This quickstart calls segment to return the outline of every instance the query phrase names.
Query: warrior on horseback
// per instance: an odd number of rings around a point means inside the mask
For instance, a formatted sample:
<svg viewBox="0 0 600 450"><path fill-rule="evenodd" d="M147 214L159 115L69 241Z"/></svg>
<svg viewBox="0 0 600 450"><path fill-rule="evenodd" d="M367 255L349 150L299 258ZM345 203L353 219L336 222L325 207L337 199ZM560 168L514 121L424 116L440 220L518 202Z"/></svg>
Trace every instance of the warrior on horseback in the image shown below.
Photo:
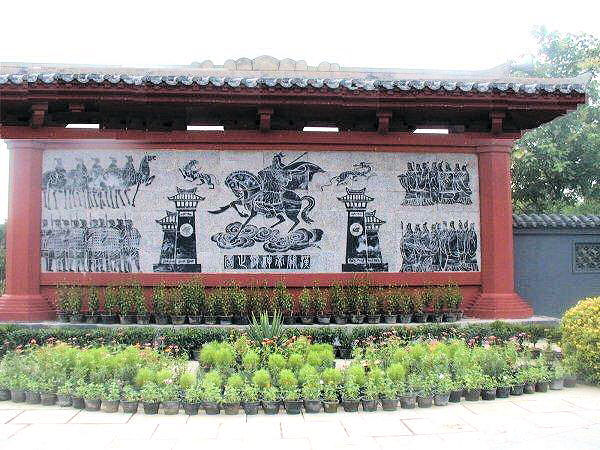
<svg viewBox="0 0 600 450"><path fill-rule="evenodd" d="M225 181L225 185L229 187L238 199L210 213L219 214L233 207L241 217L248 217L240 231L257 215L261 214L268 218L275 218L279 220L270 226L272 228L284 222L287 218L294 222L289 231L293 230L299 223L298 214L306 224L312 222L308 214L316 204L312 196L306 195L301 197L294 191L299 189L308 190L308 184L316 173L325 171L314 163L299 160L307 153L303 154L291 163L286 165L283 162L284 154L278 153L273 156L272 164L258 172L258 177L249 171L236 171L229 174ZM302 210L302 201L307 201L308 205ZM242 207L246 212L237 208Z"/></svg>

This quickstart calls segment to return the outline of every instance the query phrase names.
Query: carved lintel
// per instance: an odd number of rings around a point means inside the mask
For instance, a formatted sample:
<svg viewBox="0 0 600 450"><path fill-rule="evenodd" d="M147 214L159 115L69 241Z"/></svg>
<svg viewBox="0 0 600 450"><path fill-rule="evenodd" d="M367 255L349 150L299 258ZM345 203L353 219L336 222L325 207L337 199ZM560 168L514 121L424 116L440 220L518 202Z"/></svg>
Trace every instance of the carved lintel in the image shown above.
<svg viewBox="0 0 600 450"><path fill-rule="evenodd" d="M259 120L259 128L261 132L267 132L271 130L271 117L273 113L273 108L258 108Z"/></svg>
<svg viewBox="0 0 600 450"><path fill-rule="evenodd" d="M39 128L44 125L44 121L46 118L46 114L48 111L48 103L34 103L31 107L31 118L30 122L31 128Z"/></svg>
<svg viewBox="0 0 600 450"><path fill-rule="evenodd" d="M489 113L491 124L491 130L492 134L500 134L503 130L503 121L506 115L506 112L497 111L493 111Z"/></svg>
<svg viewBox="0 0 600 450"><path fill-rule="evenodd" d="M390 111L379 111L377 112L378 124L378 132L381 134L385 134L389 131L391 119L392 117L392 112Z"/></svg>

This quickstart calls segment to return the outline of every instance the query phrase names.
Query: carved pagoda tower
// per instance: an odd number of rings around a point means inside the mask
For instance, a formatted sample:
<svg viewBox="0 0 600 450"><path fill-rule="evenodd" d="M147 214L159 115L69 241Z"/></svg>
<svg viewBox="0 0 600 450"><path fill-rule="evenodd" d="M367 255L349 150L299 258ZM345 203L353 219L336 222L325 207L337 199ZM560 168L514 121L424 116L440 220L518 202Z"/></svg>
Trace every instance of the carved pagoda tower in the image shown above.
<svg viewBox="0 0 600 450"><path fill-rule="evenodd" d="M367 244L367 261L368 271L375 271L379 272L384 271L388 272L388 263L383 263L379 239L379 230L382 224L387 223L375 216L376 211L374 211L365 213L366 234Z"/></svg>
<svg viewBox="0 0 600 450"><path fill-rule="evenodd" d="M167 198L175 203L176 213L167 211L167 216L156 221L162 228L164 234L159 263L153 266L154 272L201 272L201 265L197 263L195 223L195 214L198 203L205 199L195 193L197 188L187 189L177 188L177 194Z"/></svg>

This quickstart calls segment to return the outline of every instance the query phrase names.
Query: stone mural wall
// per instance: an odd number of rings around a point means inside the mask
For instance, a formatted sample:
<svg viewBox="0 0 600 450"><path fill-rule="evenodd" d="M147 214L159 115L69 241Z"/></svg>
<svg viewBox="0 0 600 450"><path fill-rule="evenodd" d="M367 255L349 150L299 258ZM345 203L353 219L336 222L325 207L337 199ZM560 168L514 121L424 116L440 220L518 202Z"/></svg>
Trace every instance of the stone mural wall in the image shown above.
<svg viewBox="0 0 600 450"><path fill-rule="evenodd" d="M41 254L42 271L53 272L360 272L478 271L480 266L478 173L476 154L437 154L337 152L203 151L104 151L48 151L44 152Z"/></svg>

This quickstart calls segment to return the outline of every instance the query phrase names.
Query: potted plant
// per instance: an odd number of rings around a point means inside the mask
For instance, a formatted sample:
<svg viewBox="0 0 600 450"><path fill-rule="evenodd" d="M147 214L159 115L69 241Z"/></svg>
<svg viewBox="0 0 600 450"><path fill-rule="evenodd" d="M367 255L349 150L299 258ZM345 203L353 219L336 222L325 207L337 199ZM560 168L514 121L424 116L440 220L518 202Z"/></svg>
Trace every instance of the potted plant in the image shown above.
<svg viewBox="0 0 600 450"><path fill-rule="evenodd" d="M104 293L104 303L103 314L101 315L102 323L105 324L113 324L117 323L117 315L119 311L119 295L120 291L118 286L106 286Z"/></svg>
<svg viewBox="0 0 600 450"><path fill-rule="evenodd" d="M85 386L84 393L84 402L86 411L99 411L101 406L101 400L104 394L104 385L97 383L90 383Z"/></svg>
<svg viewBox="0 0 600 450"><path fill-rule="evenodd" d="M195 384L185 391L183 406L184 411L186 415L198 415L199 410L202 404L202 390L199 384Z"/></svg>
<svg viewBox="0 0 600 450"><path fill-rule="evenodd" d="M360 324L364 322L365 316L366 300L368 292L368 288L360 282L356 281L349 286L348 302L350 311L350 322L354 324Z"/></svg>
<svg viewBox="0 0 600 450"><path fill-rule="evenodd" d="M71 393L73 389L73 383L67 379L65 382L59 384L57 388L57 403L59 407L68 407L72 405L72 400Z"/></svg>
<svg viewBox="0 0 600 450"><path fill-rule="evenodd" d="M338 409L340 403L339 398L338 386L333 384L325 384L323 388L323 407L325 413L337 413Z"/></svg>
<svg viewBox="0 0 600 450"><path fill-rule="evenodd" d="M168 307L168 291L164 283L160 282L162 283L153 288L152 302L154 310L154 315L156 324L161 325L165 325L169 324Z"/></svg>
<svg viewBox="0 0 600 450"><path fill-rule="evenodd" d="M186 317L185 312L185 306L182 293L181 285L177 287L169 289L167 295L168 307L168 311L172 325L184 325Z"/></svg>
<svg viewBox="0 0 600 450"><path fill-rule="evenodd" d="M313 324L314 320L313 313L313 301L310 290L305 287L301 292L299 296L300 318L302 324L307 325Z"/></svg>
<svg viewBox="0 0 600 450"><path fill-rule="evenodd" d="M88 288L87 292L88 302L88 312L86 318L86 322L92 324L98 323L100 318L98 313L99 311L99 296L98 287L93 287Z"/></svg>
<svg viewBox="0 0 600 450"><path fill-rule="evenodd" d="M194 325L201 324L203 319L202 314L205 298L205 290L203 285L200 280L194 279L189 282L184 284L182 293L184 297L185 311L189 324Z"/></svg>
<svg viewBox="0 0 600 450"><path fill-rule="evenodd" d="M110 413L114 413L118 411L120 402L121 393L121 389L118 383L114 380L110 382L107 382L104 386L102 398L102 408L105 412Z"/></svg>
<svg viewBox="0 0 600 450"><path fill-rule="evenodd" d="M422 323L426 321L427 315L424 311L426 306L427 294L428 291L425 289L415 292L411 297L412 306L411 308L413 312L412 315L412 321L416 323Z"/></svg>
<svg viewBox="0 0 600 450"><path fill-rule="evenodd" d="M513 383L511 386L511 390L510 395L517 396L521 396L524 392L524 385L527 380L528 375L524 367L519 367L513 377Z"/></svg>
<svg viewBox="0 0 600 450"><path fill-rule="evenodd" d="M163 393L161 387L156 383L152 381L144 383L140 390L139 394L143 407L144 413L148 415L153 415L157 414L163 397Z"/></svg>
<svg viewBox="0 0 600 450"><path fill-rule="evenodd" d="M34 378L30 378L27 383L25 390L25 402L28 404L41 404L40 387L39 381Z"/></svg>
<svg viewBox="0 0 600 450"><path fill-rule="evenodd" d="M416 385L417 391L417 403L420 408L427 408L431 407L433 403L435 380L433 373L427 373L420 376Z"/></svg>
<svg viewBox="0 0 600 450"><path fill-rule="evenodd" d="M334 318L334 322L339 325L345 325L347 321L348 306L346 294L342 286L338 284L334 284L330 290L330 298L332 313Z"/></svg>
<svg viewBox="0 0 600 450"><path fill-rule="evenodd" d="M552 378L552 374L546 365L541 362L537 367L535 367L536 371L536 375L535 379L536 383L536 387L535 388L536 392L547 392L549 387L550 382Z"/></svg>
<svg viewBox="0 0 600 450"><path fill-rule="evenodd" d="M218 305L219 311L219 320L221 325L231 325L233 321L233 294L232 296L233 289L232 287L228 287L224 289L220 288L218 290L219 295L218 296L219 301Z"/></svg>
<svg viewBox="0 0 600 450"><path fill-rule="evenodd" d="M329 314L327 314L327 302L325 290L321 290L316 284L313 288L312 296L312 300L314 307L314 311L317 317L317 323L321 325L329 325L331 318Z"/></svg>
<svg viewBox="0 0 600 450"><path fill-rule="evenodd" d="M289 414L300 414L302 405L298 388L298 382L296 377L290 369L280 369L278 377L278 381L284 403L284 407L288 415Z"/></svg>
<svg viewBox="0 0 600 450"><path fill-rule="evenodd" d="M393 324L397 323L397 312L399 309L400 298L396 289L392 288L386 292L380 289L380 293L383 297L380 301L384 306L384 322L387 324Z"/></svg>
<svg viewBox="0 0 600 450"><path fill-rule="evenodd" d="M319 378L312 378L303 384L302 389L302 396L304 400L304 408L307 413L319 413L321 409L322 404L321 395L321 386Z"/></svg>
<svg viewBox="0 0 600 450"><path fill-rule="evenodd" d="M577 382L577 367L575 358L571 355L565 355L562 360L561 364L564 369L564 379L563 386L566 388L571 388L576 386Z"/></svg>
<svg viewBox="0 0 600 450"><path fill-rule="evenodd" d="M10 392L10 397L12 402L18 403L22 403L26 401L26 392L27 386L29 379L25 374L21 373L17 373L9 377L8 385Z"/></svg>
<svg viewBox="0 0 600 450"><path fill-rule="evenodd" d="M223 400L220 386L216 384L205 380L202 384L202 405L207 415L216 415L220 413L220 404Z"/></svg>
<svg viewBox="0 0 600 450"><path fill-rule="evenodd" d="M550 370L551 374L551 380L549 386L550 390L562 390L564 386L564 380L566 373L565 369L562 364L558 363L553 366Z"/></svg>
<svg viewBox="0 0 600 450"><path fill-rule="evenodd" d="M390 378L386 377L383 381L380 386L379 393L379 397L382 407L383 411L396 411L398 407L399 400L398 391L398 383L394 382Z"/></svg>
<svg viewBox="0 0 600 450"><path fill-rule="evenodd" d="M57 403L57 381L53 378L49 377L41 380L39 384L40 396L41 404L45 406L51 406Z"/></svg>
<svg viewBox="0 0 600 450"><path fill-rule="evenodd" d="M247 296L244 290L238 286L234 285L232 288L232 294L231 292L234 314L234 323L241 325L249 325L249 319L247 311Z"/></svg>
<svg viewBox="0 0 600 450"><path fill-rule="evenodd" d="M410 291L406 288L401 288L398 294L398 308L397 312L398 316L398 321L401 323L407 323L411 322L413 314L413 296Z"/></svg>
<svg viewBox="0 0 600 450"><path fill-rule="evenodd" d="M368 412L373 412L377 410L379 394L380 389L378 383L372 379L368 379L365 387L363 395L361 400L363 411Z"/></svg>
<svg viewBox="0 0 600 450"><path fill-rule="evenodd" d="M204 305L204 318L205 324L210 325L216 325L217 321L217 311L219 303L219 295L218 290L212 290L206 297Z"/></svg>
<svg viewBox="0 0 600 450"><path fill-rule="evenodd" d="M69 299L68 299L70 318L70 322L75 323L79 322L83 322L84 316L82 312L83 300L83 291L81 287L75 286L71 286L68 293Z"/></svg>
<svg viewBox="0 0 600 450"><path fill-rule="evenodd" d="M356 383L350 379L347 379L344 384L342 388L342 406L345 412L357 412L359 407L360 399L360 386Z"/></svg>
<svg viewBox="0 0 600 450"><path fill-rule="evenodd" d="M59 284L56 288L57 308L57 317L58 321L62 323L66 323L70 321L70 290L68 286Z"/></svg>
<svg viewBox="0 0 600 450"><path fill-rule="evenodd" d="M121 286L119 289L119 320L122 325L127 325L131 324L135 322L136 314L136 302L135 293L131 287L125 286Z"/></svg>
<svg viewBox="0 0 600 450"><path fill-rule="evenodd" d="M463 299L461 292L457 284L450 284L446 286L445 295L445 304L446 310L444 314L444 322L456 322L459 318L459 309Z"/></svg>
<svg viewBox="0 0 600 450"><path fill-rule="evenodd" d="M286 324L291 324L294 322L293 307L293 297L282 282L277 282L275 290L275 300L277 307L282 314L283 322Z"/></svg>
<svg viewBox="0 0 600 450"><path fill-rule="evenodd" d="M433 387L434 401L434 405L439 406L444 406L448 405L450 394L455 388L455 384L452 379L451 375L447 373L443 373L438 376Z"/></svg>
<svg viewBox="0 0 600 450"><path fill-rule="evenodd" d="M259 393L259 389L255 384L251 383L245 383L242 389L241 394L242 403L241 404L245 414L250 415L254 415L258 414L259 406L260 408Z"/></svg>
<svg viewBox="0 0 600 450"><path fill-rule="evenodd" d="M371 288L365 287L366 302L367 314L367 322L370 324L377 324L381 322L381 317L380 298L375 294Z"/></svg>
<svg viewBox="0 0 600 450"><path fill-rule="evenodd" d="M71 394L72 401L72 405L74 409L80 409L80 410L85 408L85 403L84 399L86 392L87 384L81 380L78 380L73 387L73 390Z"/></svg>
<svg viewBox="0 0 600 450"><path fill-rule="evenodd" d="M523 394L531 394L535 393L536 382L538 373L537 372L536 367L532 366L526 366L521 373L521 377L524 381L523 386Z"/></svg>
<svg viewBox="0 0 600 450"><path fill-rule="evenodd" d="M498 386L496 392L496 398L508 398L511 390L511 386L514 385L514 377L506 371L498 377L496 381Z"/></svg>
<svg viewBox="0 0 600 450"><path fill-rule="evenodd" d="M478 368L469 368L465 373L463 377L463 385L465 389L465 400L470 401L477 401L480 399L482 386L484 381L484 376Z"/></svg>
<svg viewBox="0 0 600 450"><path fill-rule="evenodd" d="M226 415L237 415L239 412L241 400L241 396L240 389L236 385L232 383L228 380L225 386L223 394L223 408Z"/></svg>
<svg viewBox="0 0 600 450"><path fill-rule="evenodd" d="M162 391L161 406L162 404L163 413L166 415L175 415L179 413L180 405L180 394L178 386L172 383L168 383L163 386Z"/></svg>
<svg viewBox="0 0 600 450"><path fill-rule="evenodd" d="M141 399L140 392L130 385L126 385L123 389L121 395L120 403L122 407L124 413L135 414L138 410L139 402Z"/></svg>
<svg viewBox="0 0 600 450"><path fill-rule="evenodd" d="M269 385L262 388L261 393L261 402L264 413L269 415L278 414L280 407L280 396L279 392L277 388Z"/></svg>
<svg viewBox="0 0 600 450"><path fill-rule="evenodd" d="M442 323L444 316L444 312L446 301L446 297L445 290L441 287L431 287L431 306L433 318L433 322L438 323Z"/></svg>
<svg viewBox="0 0 600 450"><path fill-rule="evenodd" d="M143 325L148 325L150 322L150 316L143 289L139 283L135 283L132 287L131 290L134 300L134 307L136 314L135 320L138 324Z"/></svg>
<svg viewBox="0 0 600 450"><path fill-rule="evenodd" d="M497 387L498 387L496 380L492 376L484 375L481 386L482 390L481 391L481 399L488 401L495 400L496 398Z"/></svg>

